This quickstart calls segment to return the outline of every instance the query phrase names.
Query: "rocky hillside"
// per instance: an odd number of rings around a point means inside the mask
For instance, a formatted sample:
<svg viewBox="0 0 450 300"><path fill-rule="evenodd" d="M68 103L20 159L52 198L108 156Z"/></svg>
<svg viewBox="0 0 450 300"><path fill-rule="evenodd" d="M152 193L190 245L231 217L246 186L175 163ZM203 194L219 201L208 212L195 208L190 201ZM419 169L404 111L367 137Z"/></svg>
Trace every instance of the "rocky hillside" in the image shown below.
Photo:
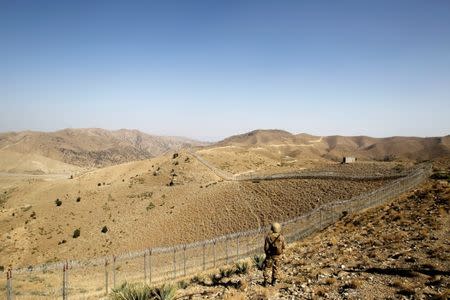
<svg viewBox="0 0 450 300"><path fill-rule="evenodd" d="M129 130L123 129L115 131L93 128L88 129L69 129L53 132L35 132L29 131L5 133L0 134L0 152L7 154L13 153L26 154L31 154L76 166L83 167L102 167L130 161L139 160L157 156L171 150L177 150L183 147L195 145L201 145L202 143L184 138L176 137L168 137L148 135L137 130Z"/></svg>
<svg viewBox="0 0 450 300"><path fill-rule="evenodd" d="M359 214L347 216L323 231L300 242L290 245L286 252L282 269L283 274L281 282L275 286L266 288L262 286L262 272L253 267L248 270L234 266L228 266L217 272L197 276L188 283L184 281L178 291L177 299L448 299L450 292L450 207L450 193L448 173L444 177L435 175L435 178L447 178L443 180L430 180L417 189L384 206L371 209Z"/></svg>

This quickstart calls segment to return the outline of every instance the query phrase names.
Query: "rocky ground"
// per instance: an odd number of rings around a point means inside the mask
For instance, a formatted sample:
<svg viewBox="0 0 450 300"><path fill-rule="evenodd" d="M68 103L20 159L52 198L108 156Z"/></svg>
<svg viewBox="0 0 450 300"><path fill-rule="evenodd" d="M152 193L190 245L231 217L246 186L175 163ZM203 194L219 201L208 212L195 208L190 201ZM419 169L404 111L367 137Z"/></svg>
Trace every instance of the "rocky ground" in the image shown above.
<svg viewBox="0 0 450 300"><path fill-rule="evenodd" d="M178 299L413 299L450 299L450 189L448 180L434 180L430 179L418 188L383 206L371 209L355 215L348 215L330 227L300 242L290 245L285 254L282 281L274 287L262 287L262 272L253 267L244 275L236 275L235 271L229 272L235 275L224 274L225 268L213 274L200 275L191 280L185 289L178 290ZM237 267L228 266L232 270Z"/></svg>

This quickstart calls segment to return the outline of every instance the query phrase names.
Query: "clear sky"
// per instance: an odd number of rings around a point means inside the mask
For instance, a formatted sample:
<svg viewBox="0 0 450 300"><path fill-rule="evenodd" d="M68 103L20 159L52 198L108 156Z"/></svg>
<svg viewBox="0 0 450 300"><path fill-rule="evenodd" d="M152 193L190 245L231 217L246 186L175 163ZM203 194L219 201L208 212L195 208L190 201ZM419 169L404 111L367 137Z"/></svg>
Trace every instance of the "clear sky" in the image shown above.
<svg viewBox="0 0 450 300"><path fill-rule="evenodd" d="M135 128L152 134L177 135L212 140L260 128L284 129L296 133L386 136L399 135L434 136L450 134L450 0L363 1L213 1L14 1L0 0L0 131L37 130L51 131L64 128L99 127L108 129Z"/></svg>

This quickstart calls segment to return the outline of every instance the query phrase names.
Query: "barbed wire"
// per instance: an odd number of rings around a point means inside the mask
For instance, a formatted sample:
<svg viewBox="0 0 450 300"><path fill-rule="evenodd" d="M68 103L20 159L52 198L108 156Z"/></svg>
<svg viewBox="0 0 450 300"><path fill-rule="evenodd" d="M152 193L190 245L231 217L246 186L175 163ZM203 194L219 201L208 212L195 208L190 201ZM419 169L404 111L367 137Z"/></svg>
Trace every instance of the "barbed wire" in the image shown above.
<svg viewBox="0 0 450 300"><path fill-rule="evenodd" d="M67 262L70 269L92 266L99 266L112 258L118 261L123 261L143 256L149 253L154 254L162 254L203 247L207 245L216 244L228 240L232 240L238 238L252 236L269 230L270 225L255 229L227 234L210 239L195 242L187 244L180 244L168 247L160 247L148 248L135 251L124 252L115 256L109 255L86 260L68 260ZM335 206L358 202L369 199L373 199L377 197L386 196L386 194L392 193L394 188L401 183L411 182L408 187L413 186L419 181L431 173L431 164L424 163L415 167L409 174L402 177L377 189L351 198L347 200L337 201L324 204L305 214L280 223L285 226L308 218L314 215L319 211L325 211L331 209ZM57 262L37 265L21 268L13 269L13 273L18 273L38 271L45 271L61 269L66 261Z"/></svg>

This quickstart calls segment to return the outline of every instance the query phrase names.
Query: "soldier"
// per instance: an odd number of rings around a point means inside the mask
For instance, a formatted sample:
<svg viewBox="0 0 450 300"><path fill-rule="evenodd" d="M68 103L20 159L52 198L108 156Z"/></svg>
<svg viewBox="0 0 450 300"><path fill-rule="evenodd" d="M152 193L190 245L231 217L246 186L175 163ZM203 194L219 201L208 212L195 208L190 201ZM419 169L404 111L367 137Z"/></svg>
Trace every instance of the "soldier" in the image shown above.
<svg viewBox="0 0 450 300"><path fill-rule="evenodd" d="M285 248L285 239L283 235L281 235L281 225L278 223L273 223L271 227L271 232L266 236L265 241L264 249L266 256L263 275L264 277L264 286L267 286L269 279L269 274L272 270L272 279L271 284L274 285L276 284L277 280L279 280L279 269L281 266L281 256Z"/></svg>

